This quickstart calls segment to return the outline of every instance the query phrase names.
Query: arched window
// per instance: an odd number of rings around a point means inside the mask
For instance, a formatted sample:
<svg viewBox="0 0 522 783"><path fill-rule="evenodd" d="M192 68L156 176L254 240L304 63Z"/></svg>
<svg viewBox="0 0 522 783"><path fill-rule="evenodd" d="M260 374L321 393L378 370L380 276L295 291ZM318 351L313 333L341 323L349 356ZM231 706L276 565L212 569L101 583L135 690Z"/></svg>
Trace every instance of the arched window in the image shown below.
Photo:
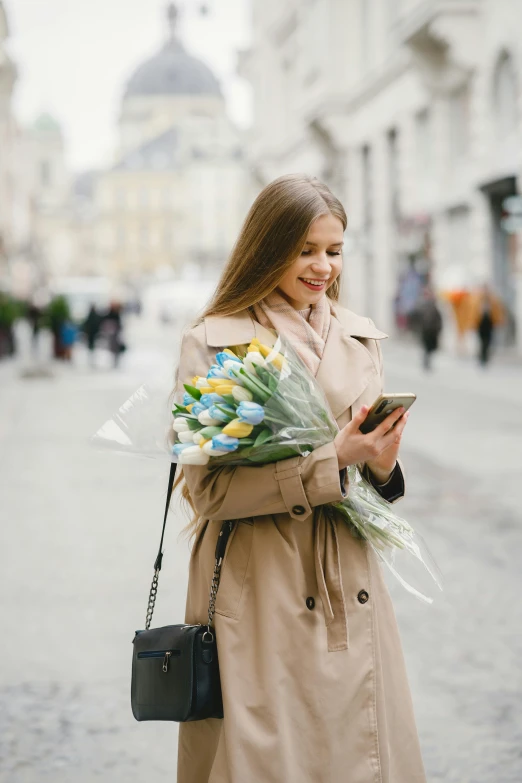
<svg viewBox="0 0 522 783"><path fill-rule="evenodd" d="M513 60L509 52L503 52L498 60L494 75L493 92L494 115L497 135L501 138L505 138L517 131L518 105L517 82Z"/></svg>

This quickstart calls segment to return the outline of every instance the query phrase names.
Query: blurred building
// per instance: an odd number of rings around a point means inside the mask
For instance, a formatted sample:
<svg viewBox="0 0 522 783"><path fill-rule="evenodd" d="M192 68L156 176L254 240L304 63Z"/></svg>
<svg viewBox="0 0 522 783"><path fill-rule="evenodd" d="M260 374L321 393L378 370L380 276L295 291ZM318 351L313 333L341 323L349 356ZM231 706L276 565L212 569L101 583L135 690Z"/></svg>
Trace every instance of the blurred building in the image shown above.
<svg viewBox="0 0 522 783"><path fill-rule="evenodd" d="M171 4L168 9L168 24L165 44L155 55L137 68L127 83L122 102L119 123L119 145L114 166L98 176L95 187L96 242L100 265L112 279L135 282L147 277L174 275L190 264L211 272L223 263L232 246L244 215L247 175L240 136L228 118L224 99L217 79L207 66L187 52L178 37L176 26L177 9Z"/></svg>
<svg viewBox="0 0 522 783"><path fill-rule="evenodd" d="M41 115L31 128L21 128L12 111L12 100L17 80L17 70L7 51L9 29L5 10L0 0L0 286L23 299L48 282L49 277L70 273L75 259L75 234L72 219L70 195L70 177L67 170L63 134L57 122L48 115Z"/></svg>
<svg viewBox="0 0 522 783"><path fill-rule="evenodd" d="M76 246L77 242L72 207L72 176L67 164L65 143L62 128L56 119L48 114L41 114L32 125L25 130L25 145L32 197L34 201L33 231L33 242L45 280L74 273L76 265Z"/></svg>
<svg viewBox="0 0 522 783"><path fill-rule="evenodd" d="M375 318L383 328L394 329L396 297L413 270L432 279L438 288L472 286L479 280L490 279L510 310L512 323L519 322L518 343L522 353L522 249L518 234L521 208L517 199L505 200L519 192L522 169L522 37L522 4L507 0L288 0L283 4L272 0L253 0L253 45L242 59L242 73L250 79L254 92L254 125L249 149L258 178L265 182L282 173L302 170L328 181L348 209L346 296L353 307Z"/></svg>
<svg viewBox="0 0 522 783"><path fill-rule="evenodd" d="M18 294L31 282L31 232L33 205L23 135L17 123L12 110L12 100L17 78L17 69L8 52L9 27L5 10L0 0L0 288L12 290Z"/></svg>

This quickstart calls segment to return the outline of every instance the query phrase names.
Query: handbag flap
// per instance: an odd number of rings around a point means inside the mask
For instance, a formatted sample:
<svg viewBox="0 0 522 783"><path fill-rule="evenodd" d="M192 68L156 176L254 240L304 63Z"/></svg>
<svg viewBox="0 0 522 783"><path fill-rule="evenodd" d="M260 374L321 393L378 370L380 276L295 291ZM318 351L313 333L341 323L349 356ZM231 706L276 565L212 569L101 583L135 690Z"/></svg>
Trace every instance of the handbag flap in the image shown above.
<svg viewBox="0 0 522 783"><path fill-rule="evenodd" d="M169 719L184 721L191 712L194 688L194 660L196 639L201 630L200 625L172 625L164 627L141 631L137 631L133 641L134 649L133 661L135 686L133 701L138 710L156 705L170 706L176 716ZM163 657L146 655L152 653L164 653L171 652L166 673L163 669Z"/></svg>

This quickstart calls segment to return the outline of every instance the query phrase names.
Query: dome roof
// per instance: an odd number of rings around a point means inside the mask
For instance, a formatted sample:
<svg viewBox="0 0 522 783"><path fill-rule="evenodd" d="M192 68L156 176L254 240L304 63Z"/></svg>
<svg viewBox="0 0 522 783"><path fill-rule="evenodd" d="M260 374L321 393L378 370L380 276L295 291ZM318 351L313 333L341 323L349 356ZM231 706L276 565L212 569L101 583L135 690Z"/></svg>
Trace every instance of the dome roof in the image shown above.
<svg viewBox="0 0 522 783"><path fill-rule="evenodd" d="M138 96L167 96L186 95L209 96L221 97L221 91L218 81L212 72L203 62L188 54L177 39L171 39L156 55L139 66L128 82L125 93L125 97Z"/></svg>

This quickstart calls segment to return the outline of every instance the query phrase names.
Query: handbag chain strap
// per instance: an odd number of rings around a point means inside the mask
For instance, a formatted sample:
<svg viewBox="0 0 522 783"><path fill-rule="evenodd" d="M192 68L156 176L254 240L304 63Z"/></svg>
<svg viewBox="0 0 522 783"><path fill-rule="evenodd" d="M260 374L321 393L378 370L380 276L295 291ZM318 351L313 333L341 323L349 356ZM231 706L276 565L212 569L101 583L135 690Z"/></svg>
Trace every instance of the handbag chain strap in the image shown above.
<svg viewBox="0 0 522 783"><path fill-rule="evenodd" d="M221 569L229 537L234 525L234 521L228 520L222 523L216 546L214 571L210 590L207 629L203 637L203 641L210 642L214 640L211 629L215 612L215 603L220 581ZM177 466L177 463L171 463L169 476L166 502L161 537L157 556L154 565L154 574L149 594L145 624L145 630L149 630L153 616L158 588L159 574L161 570L163 557L163 543L165 530L170 504Z"/></svg>

